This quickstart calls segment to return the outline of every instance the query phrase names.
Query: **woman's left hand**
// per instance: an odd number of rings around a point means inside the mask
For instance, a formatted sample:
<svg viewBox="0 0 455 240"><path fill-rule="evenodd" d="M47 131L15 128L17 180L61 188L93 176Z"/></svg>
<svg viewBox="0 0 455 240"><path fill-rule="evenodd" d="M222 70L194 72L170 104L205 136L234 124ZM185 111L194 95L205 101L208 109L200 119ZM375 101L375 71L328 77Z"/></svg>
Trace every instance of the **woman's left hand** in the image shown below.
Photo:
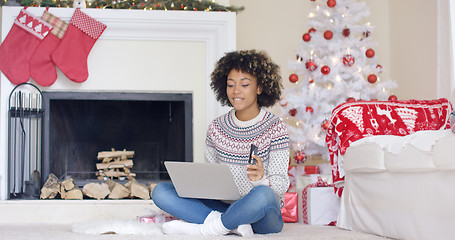
<svg viewBox="0 0 455 240"><path fill-rule="evenodd" d="M259 156L253 155L252 155L255 160L256 160L256 164L247 165L247 175L250 180L251 181L255 181L253 182L259 181L263 178L264 174L264 170L262 160Z"/></svg>

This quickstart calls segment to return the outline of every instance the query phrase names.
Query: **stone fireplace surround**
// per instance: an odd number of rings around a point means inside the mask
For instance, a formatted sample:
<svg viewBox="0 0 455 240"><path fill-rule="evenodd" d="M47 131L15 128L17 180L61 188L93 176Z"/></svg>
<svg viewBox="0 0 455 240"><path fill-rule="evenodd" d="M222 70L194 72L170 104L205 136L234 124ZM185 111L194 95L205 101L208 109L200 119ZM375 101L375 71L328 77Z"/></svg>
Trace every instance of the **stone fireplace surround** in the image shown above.
<svg viewBox="0 0 455 240"><path fill-rule="evenodd" d="M49 87L40 87L42 91L96 92L102 91L133 92L191 92L193 96L193 161L202 161L206 127L211 120L227 110L219 105L209 87L209 77L215 63L224 53L235 49L235 13L215 12L154 11L132 10L82 9L84 12L107 25L107 29L94 46L88 58L89 79L82 84L71 82L59 71L56 83ZM7 172L7 105L8 95L14 87L1 73L0 106L0 200L0 224L11 223L70 223L78 221L94 219L132 219L137 216L147 214L143 209L152 207L153 201L140 200L6 200L7 190L6 186ZM6 37L21 7L2 7L2 41ZM66 21L70 21L74 8L51 8L50 12ZM40 16L45 8L27 8L34 16Z"/></svg>

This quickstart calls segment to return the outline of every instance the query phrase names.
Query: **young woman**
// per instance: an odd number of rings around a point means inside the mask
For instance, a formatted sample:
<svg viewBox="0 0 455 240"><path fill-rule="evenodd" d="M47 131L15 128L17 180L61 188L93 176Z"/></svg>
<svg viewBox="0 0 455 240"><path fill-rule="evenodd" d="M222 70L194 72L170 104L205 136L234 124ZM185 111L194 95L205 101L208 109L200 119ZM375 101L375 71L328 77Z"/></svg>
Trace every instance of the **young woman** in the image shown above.
<svg viewBox="0 0 455 240"><path fill-rule="evenodd" d="M215 119L208 128L205 149L206 161L219 164L227 164L230 168L242 198L232 203L216 200L184 198L180 198L171 183L161 183L156 186L152 194L152 198L158 207L182 221L178 220L165 223L162 227L164 233L173 234L225 235L231 232L244 236L248 236L254 233L264 234L281 232L283 225L281 208L284 204L284 194L289 186L289 180L287 172L289 160L289 142L287 130L285 126L278 117L262 108L274 105L280 98L282 85L280 81L279 68L265 53L254 50L229 52L218 61L215 69L211 75L211 87L220 103L234 108L229 112ZM251 144L258 146L258 154L253 156L257 163L253 165L248 164L249 153Z"/></svg>

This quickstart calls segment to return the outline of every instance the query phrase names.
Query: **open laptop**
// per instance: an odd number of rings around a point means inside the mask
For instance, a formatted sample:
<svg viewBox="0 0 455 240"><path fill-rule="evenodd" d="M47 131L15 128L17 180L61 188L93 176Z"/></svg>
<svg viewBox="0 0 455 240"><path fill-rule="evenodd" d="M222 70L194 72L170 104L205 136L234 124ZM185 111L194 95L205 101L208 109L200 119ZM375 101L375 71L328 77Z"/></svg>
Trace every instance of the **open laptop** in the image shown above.
<svg viewBox="0 0 455 240"><path fill-rule="evenodd" d="M222 164L204 163L186 162L164 161L165 166L178 195L181 197L206 199L229 200L237 200L241 197L235 183L231 172L228 165Z"/></svg>

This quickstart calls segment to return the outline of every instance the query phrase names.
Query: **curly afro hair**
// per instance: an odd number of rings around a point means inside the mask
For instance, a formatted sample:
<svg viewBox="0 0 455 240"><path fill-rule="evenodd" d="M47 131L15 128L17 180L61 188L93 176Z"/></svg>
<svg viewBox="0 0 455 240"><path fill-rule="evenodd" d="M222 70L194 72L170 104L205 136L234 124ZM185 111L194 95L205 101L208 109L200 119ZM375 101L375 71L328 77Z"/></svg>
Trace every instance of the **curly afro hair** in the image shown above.
<svg viewBox="0 0 455 240"><path fill-rule="evenodd" d="M216 98L223 106L232 106L228 98L226 90L227 88L227 78L231 70L235 70L247 73L257 78L258 84L262 89L262 93L258 97L257 101L259 107L272 107L280 98L282 86L281 82L281 78L278 65L272 62L269 56L264 51L248 50L239 51L229 52L217 62L215 69L211 75L211 89L215 92Z"/></svg>

